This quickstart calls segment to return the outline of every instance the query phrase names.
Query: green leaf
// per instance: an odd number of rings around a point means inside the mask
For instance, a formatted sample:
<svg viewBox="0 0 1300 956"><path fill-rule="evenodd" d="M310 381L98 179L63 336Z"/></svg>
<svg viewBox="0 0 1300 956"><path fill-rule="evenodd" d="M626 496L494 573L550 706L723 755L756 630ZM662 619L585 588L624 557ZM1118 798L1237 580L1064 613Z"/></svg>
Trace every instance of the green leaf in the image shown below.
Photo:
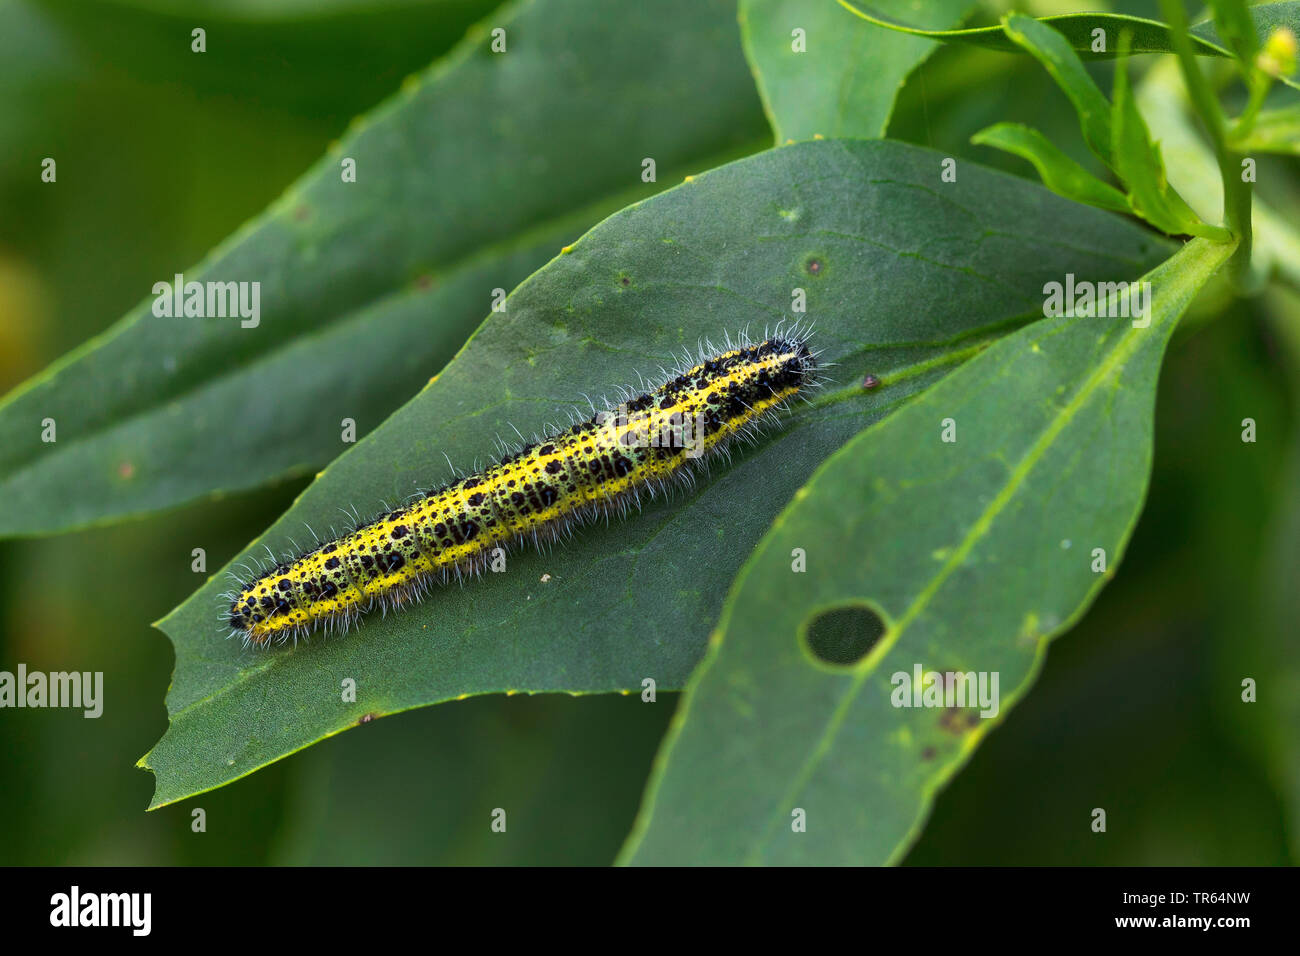
<svg viewBox="0 0 1300 956"><path fill-rule="evenodd" d="M1038 18L1039 22L1050 26L1064 35L1073 49L1086 59L1110 59L1118 53L1115 41L1123 30L1132 31L1132 53L1168 53L1174 51L1167 24L1140 17L1107 13L1071 13ZM877 5L855 0L837 0L843 7L865 20L896 31L943 41L969 43L1005 52L1017 52L1018 46L997 26L947 30L930 30L891 17L881 12ZM1277 26L1287 26L1300 34L1300 0L1283 1L1250 7L1258 38L1266 37ZM1190 33L1193 50L1197 55L1226 57L1233 55L1217 34L1213 21L1205 21L1192 26ZM1300 81L1293 77L1281 77L1282 81L1300 89Z"/></svg>
<svg viewBox="0 0 1300 956"><path fill-rule="evenodd" d="M421 69L456 43L471 24L501 6L500 0L221 0L104 0L91 4L75 0L42 0L32 5L66 39L111 59L117 69L147 83L173 84L211 96L255 97L289 112L291 123L305 115L334 117L341 124L389 94L413 70ZM192 29L204 28L206 49L198 56L191 50Z"/></svg>
<svg viewBox="0 0 1300 956"><path fill-rule="evenodd" d="M170 729L144 762L158 774L155 807L230 781L373 714L384 714L468 695L514 690L588 692L638 689L648 676L663 690L681 686L699 660L730 581L779 510L834 449L982 347L1043 310L1042 287L1070 272L1091 280L1134 277L1167 254L1167 245L1133 223L1059 198L1024 180L963 163L955 182L942 182L944 155L891 141L817 141L782 148L716 169L612 216L513 292L434 383L325 471L278 523L228 565L233 568L304 539L304 522L324 533L346 507L364 514L447 477L444 454L464 469L497 455L493 436L534 433L563 418L573 402L658 373L675 351L749 327L754 333L791 315L793 289L804 289L823 361L838 363L826 392L711 477L622 521L587 527L554 552L511 554L507 572L438 592L400 614L369 617L359 632L280 651L253 651L223 637L220 594L230 583L219 573L158 625L174 640L177 664L168 699ZM339 704L339 681L348 675L358 682L358 703ZM866 372L883 379L884 387L865 391L860 384Z"/></svg>
<svg viewBox="0 0 1300 956"><path fill-rule="evenodd" d="M1020 124L999 123L978 132L971 139L972 143L994 147L1020 156L1033 164L1046 186L1062 196L1091 205L1126 213L1131 211L1125 195L1093 175L1060 150L1038 131Z"/></svg>
<svg viewBox="0 0 1300 956"><path fill-rule="evenodd" d="M187 281L260 281L260 324L242 329L240 319L158 318L149 298L117 324L0 401L0 535L47 533L121 518L319 468L343 450L340 421L350 418L364 434L440 370L490 309L494 289L509 290L601 217L661 187L641 182L644 158L655 159L660 184L747 151L764 137L762 116L736 35L733 9L719 0L672 0L629 8L613 31L598 0L542 0L513 6L471 33L456 50L372 114L262 216L232 237L199 266L183 269ZM507 54L490 53L488 26L507 30ZM356 183L342 182L342 158L356 159ZM41 441L45 419L56 422L56 443Z"/></svg>
<svg viewBox="0 0 1300 956"><path fill-rule="evenodd" d="M1300 105L1272 110L1261 111L1255 118L1249 134L1243 138L1233 141L1230 145L1236 151L1245 153L1263 152L1300 155Z"/></svg>
<svg viewBox="0 0 1300 956"><path fill-rule="evenodd" d="M1079 57L1066 38L1054 28L1031 18L1012 13L1003 19L1003 28L1010 39L1037 58L1072 102L1078 115L1085 140L1096 155L1108 165L1113 165L1111 117L1110 105L1103 93L1091 78Z"/></svg>
<svg viewBox="0 0 1300 956"><path fill-rule="evenodd" d="M739 10L743 44L778 143L820 136L834 138L878 138L884 136L898 91L911 71L934 50L936 42L919 38L904 38L870 24L848 21L841 9L827 2L811 4L804 0L741 0ZM882 0L883 8L913 13L928 27L940 28L961 22L972 0L935 0L914 11L912 0Z"/></svg>
<svg viewBox="0 0 1300 956"><path fill-rule="evenodd" d="M1119 561L1141 505L1149 476L1154 392L1164 348L1179 316L1202 285L1231 255L1233 246L1196 240L1145 277L1154 286L1149 327L1137 328L1129 319L1048 318L1007 337L831 457L777 520L733 586L706 659L692 680L660 754L639 820L621 859L638 864L880 864L897 861L915 837L938 788L964 764L985 734L1033 682L1049 639L1067 629L1086 609ZM999 673L1000 714L981 720L978 708L904 708L890 702L902 680L919 666L927 671ZM884 633L856 664L830 665L814 659L803 641L815 619L829 610L872 609L885 624ZM808 573L792 574L792 550L805 549ZM794 809L806 812L806 832L792 832ZM1097 547L1106 549L1106 573L1093 573ZM954 421L956 442L940 441L947 419Z"/></svg>
<svg viewBox="0 0 1300 956"><path fill-rule="evenodd" d="M1137 106L1128 81L1127 33L1120 38L1121 55L1117 62L1114 83L1113 130L1115 149L1113 165L1117 174L1128 190L1133 210L1141 217L1166 233L1173 235L1188 234L1223 240L1229 237L1228 231L1220 227L1205 224L1168 183L1159 147L1152 141L1145 122Z"/></svg>

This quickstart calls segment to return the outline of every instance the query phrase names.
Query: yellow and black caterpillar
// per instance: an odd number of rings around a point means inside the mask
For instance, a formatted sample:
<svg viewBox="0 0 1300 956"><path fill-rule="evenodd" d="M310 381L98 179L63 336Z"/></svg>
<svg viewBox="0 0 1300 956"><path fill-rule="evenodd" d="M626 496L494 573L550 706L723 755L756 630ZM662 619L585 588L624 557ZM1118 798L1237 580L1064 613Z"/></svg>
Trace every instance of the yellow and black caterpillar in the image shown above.
<svg viewBox="0 0 1300 956"><path fill-rule="evenodd" d="M690 462L719 453L790 399L816 384L817 363L805 337L796 330L758 342L739 345L685 367L661 386L521 448L482 471L416 497L403 508L383 514L292 559L281 562L231 592L228 621L233 633L258 646L299 636L319 626L344 628L376 606L395 607L422 596L434 580L481 571L497 550L531 539L537 544L560 537L573 522L582 523L664 489L669 479L688 477Z"/></svg>

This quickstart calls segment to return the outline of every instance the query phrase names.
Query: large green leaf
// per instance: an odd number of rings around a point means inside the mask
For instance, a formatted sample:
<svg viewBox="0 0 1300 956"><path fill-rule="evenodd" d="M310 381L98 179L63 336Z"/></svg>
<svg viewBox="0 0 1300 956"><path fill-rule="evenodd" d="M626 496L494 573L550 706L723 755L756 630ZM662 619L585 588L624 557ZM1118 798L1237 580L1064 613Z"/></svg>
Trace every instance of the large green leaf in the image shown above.
<svg viewBox="0 0 1300 956"><path fill-rule="evenodd" d="M937 45L933 40L901 36L873 24L850 21L839 7L829 2L810 3L806 0L740 0L741 36L778 143L820 136L834 138L878 138L884 136L898 91L908 75ZM937 0L917 9L912 0L881 0L880 6L888 12L914 15L925 27L944 28L960 22L972 4L970 0Z"/></svg>
<svg viewBox="0 0 1300 956"><path fill-rule="evenodd" d="M466 695L511 690L588 692L637 689L648 676L662 688L680 687L700 657L730 581L777 512L832 450L990 340L1042 312L1042 286L1070 272L1087 279L1131 278L1168 254L1165 242L1110 214L1068 202L1020 179L963 164L954 183L942 183L943 155L893 142L821 141L785 147L717 169L613 216L517 289L433 384L324 472L283 518L234 562L288 549L307 523L323 531L349 506L364 513L445 478L444 453L463 468L495 454L494 435L528 434L562 418L572 401L656 372L675 350L748 327L756 332L790 315L793 290L804 289L824 361L838 362L828 394L795 412L782 429L670 502L655 502L628 520L586 528L564 550L511 556L507 573L444 589L401 614L369 618L358 633L261 653L223 639L219 594L229 583L219 574L159 624L176 645L177 667L168 698L170 730L143 762L159 775L155 806L222 784L373 714L383 714ZM339 704L339 683L348 676L358 681L357 703ZM886 387L864 392L859 383L869 371Z"/></svg>
<svg viewBox="0 0 1300 956"><path fill-rule="evenodd" d="M624 859L637 863L882 863L897 860L915 836L937 788L962 766L988 730L1031 683L1050 639L1074 623L1114 571L1138 514L1149 476L1155 386L1164 349L1177 320L1203 283L1228 259L1235 245L1196 240L1145 277L1153 286L1149 326L1093 317L1047 318L1005 338L833 456L776 521L730 593L708 654L674 720ZM999 714L981 720L978 709L892 706L895 673L912 675L919 666L926 671L1000 674ZM805 643L813 622L830 610L877 613L885 630L855 663L831 665L815 659ZM792 573L792 550L806 551L807 573ZM803 809L807 832L795 832L792 814ZM1106 573L1096 573L1097 548L1105 549ZM955 441L940 440L948 420L955 423Z"/></svg>
<svg viewBox="0 0 1300 956"><path fill-rule="evenodd" d="M724 0L666 0L630 7L612 32L598 0L539 0L512 5L475 30L455 51L374 113L263 215L184 275L189 280L261 281L260 325L243 329L238 319L155 318L150 297L121 322L0 402L0 535L43 533L122 517L316 468L342 451L340 422L349 417L366 433L441 367L489 310L494 288L508 290L602 216L660 187L642 182L643 159L655 159L660 184L748 149L764 136L762 116L736 35L733 6ZM488 29L506 29L507 53L492 54ZM356 159L356 183L341 182L341 158ZM56 421L57 442L42 442L42 421Z"/></svg>
<svg viewBox="0 0 1300 956"><path fill-rule="evenodd" d="M1118 55L1117 40L1122 31L1131 31L1133 38L1131 53L1170 53L1173 48L1168 26L1162 22L1123 14L1083 12L1045 16L1037 19L1065 35L1076 52L1088 59L1107 59ZM969 43L1006 52L1016 52L1018 48L999 26L944 30L928 29L915 23L911 16L907 21L893 17L878 4L861 0L837 0L842 6L864 20L899 32L949 42ZM1274 29L1284 26L1300 34L1300 0L1285 0L1250 7L1258 38L1264 38ZM1192 26L1190 30L1193 49L1198 55L1227 57L1233 55L1218 35L1213 22L1207 20ZM1295 77L1281 77L1289 85L1300 87Z"/></svg>

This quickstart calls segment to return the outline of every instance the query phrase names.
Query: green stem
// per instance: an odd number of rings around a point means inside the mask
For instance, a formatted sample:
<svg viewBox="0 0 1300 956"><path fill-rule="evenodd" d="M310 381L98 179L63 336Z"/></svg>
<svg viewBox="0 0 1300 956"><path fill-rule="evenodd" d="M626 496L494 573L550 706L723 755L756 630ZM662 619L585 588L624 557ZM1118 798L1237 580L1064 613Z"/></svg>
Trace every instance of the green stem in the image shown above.
<svg viewBox="0 0 1300 956"><path fill-rule="evenodd" d="M1220 105L1198 65L1192 49L1185 11L1179 0L1160 0L1161 10L1171 30L1171 36L1192 104L1201 117L1211 140L1223 183L1225 219L1227 227L1239 240L1239 245L1229 265L1229 272L1236 286L1244 285L1249 267L1251 248L1251 196L1248 184L1242 181L1240 159L1228 146L1225 119Z"/></svg>

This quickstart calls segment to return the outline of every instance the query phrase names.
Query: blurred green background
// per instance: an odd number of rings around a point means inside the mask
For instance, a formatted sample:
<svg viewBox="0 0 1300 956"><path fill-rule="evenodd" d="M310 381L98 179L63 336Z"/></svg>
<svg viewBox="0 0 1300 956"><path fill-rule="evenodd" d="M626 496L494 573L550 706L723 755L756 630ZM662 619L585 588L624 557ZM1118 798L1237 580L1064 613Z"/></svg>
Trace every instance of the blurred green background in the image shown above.
<svg viewBox="0 0 1300 956"><path fill-rule="evenodd" d="M133 764L163 733L172 648L150 625L202 582L190 569L190 549L203 546L216 569L290 504L302 481L138 521L50 539L0 542L0 669L104 671L106 707L98 721L67 710L0 710L0 864L609 863L628 829L676 694L645 705L636 697L485 697L389 717L334 738L215 792L146 814L153 779ZM1293 626L1268 617L1270 595L1292 596L1297 572L1277 546L1285 503L1296 509L1297 381L1275 324L1300 324L1300 299L1274 292L1227 308L1209 301L1174 341L1160 388L1155 467L1148 504L1119 575L1078 628L1054 644L1039 682L942 795L910 864L1293 864L1300 840L1285 819L1300 781L1285 770L1298 728L1283 726L1267 695L1296 664ZM189 3L0 2L0 394L114 322L158 280L193 263L290 184L360 114L457 41L494 3L478 0ZM1026 164L967 143L973 131L1002 118L1037 125L1082 162L1089 162L1066 101L1028 58L946 47L907 83L890 134L1027 176ZM189 28L207 28L211 53L188 55ZM1259 680L1261 704L1240 703L1240 680ZM58 185L39 182L42 157L58 157ZM1255 418L1261 439L1242 450L1240 421ZM1296 189L1295 164L1274 164L1275 182ZM494 807L508 808L508 834L489 832ZM1107 808L1108 833L1090 832L1092 807ZM206 810L207 833L191 832L191 810ZM1154 3L1123 8L1151 16Z"/></svg>

